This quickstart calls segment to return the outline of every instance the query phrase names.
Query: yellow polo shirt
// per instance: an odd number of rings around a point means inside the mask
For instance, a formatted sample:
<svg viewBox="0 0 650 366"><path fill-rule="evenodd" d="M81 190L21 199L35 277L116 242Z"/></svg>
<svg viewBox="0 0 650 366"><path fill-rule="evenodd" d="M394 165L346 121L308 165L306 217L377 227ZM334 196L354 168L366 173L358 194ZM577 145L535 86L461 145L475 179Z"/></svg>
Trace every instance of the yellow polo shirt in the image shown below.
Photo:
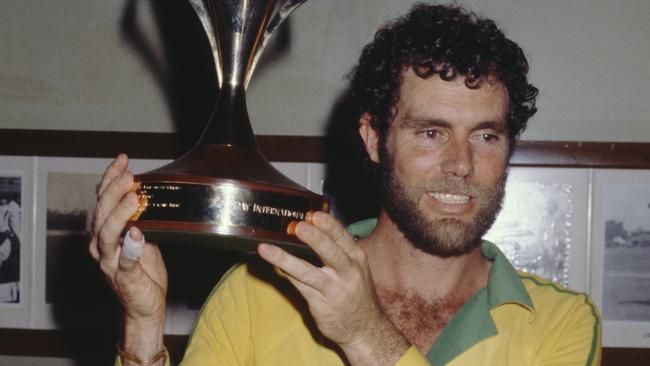
<svg viewBox="0 0 650 366"><path fill-rule="evenodd" d="M423 356L413 347L398 361L397 366L443 365L454 366L481 365L516 366L545 365L570 365L591 366L600 364L601 338L601 327L597 309L586 295L569 290L535 276L515 271L499 249L493 244L486 241L482 243L482 254L492 263L487 286L474 295L451 319L428 354ZM345 366L340 351L316 329L305 302L288 281L282 278L267 264L256 256L230 270L212 292L201 311L181 366L234 366L238 365L291 366L315 365ZM377 221L363 221L350 227L350 232L359 237L368 236Z"/></svg>

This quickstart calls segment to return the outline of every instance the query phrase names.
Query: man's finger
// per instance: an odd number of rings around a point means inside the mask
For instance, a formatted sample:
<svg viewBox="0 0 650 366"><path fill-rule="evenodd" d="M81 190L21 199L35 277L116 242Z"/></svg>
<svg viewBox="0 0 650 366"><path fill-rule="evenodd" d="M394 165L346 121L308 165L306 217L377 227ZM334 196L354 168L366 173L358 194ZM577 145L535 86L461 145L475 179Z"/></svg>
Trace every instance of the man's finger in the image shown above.
<svg viewBox="0 0 650 366"><path fill-rule="evenodd" d="M302 221L296 227L296 236L313 250L327 267L330 267L335 270L343 270L348 268L352 262L351 258L334 239L312 224Z"/></svg>
<svg viewBox="0 0 650 366"><path fill-rule="evenodd" d="M136 227L131 227L124 236L121 253L118 264L118 269L122 271L130 272L138 265L138 261L144 250L145 244L145 239L141 232Z"/></svg>
<svg viewBox="0 0 650 366"><path fill-rule="evenodd" d="M319 291L314 288L303 283L290 276L286 276L287 280L300 292L303 297L309 301L309 299L320 297L322 298L323 294Z"/></svg>
<svg viewBox="0 0 650 366"><path fill-rule="evenodd" d="M93 223L93 232L97 234L107 218L119 205L127 193L133 189L133 174L128 171L124 171L121 175L114 179L106 188L98 200L96 205Z"/></svg>
<svg viewBox="0 0 650 366"><path fill-rule="evenodd" d="M144 235L135 227L131 227L124 236L122 248L120 255L131 261L137 261L140 257L144 249L145 243Z"/></svg>
<svg viewBox="0 0 650 366"><path fill-rule="evenodd" d="M111 164L107 167L97 188L97 197L100 197L111 181L118 177L127 169L128 165L128 158L126 154L119 154Z"/></svg>
<svg viewBox="0 0 650 366"><path fill-rule="evenodd" d="M333 239L349 256L352 256L359 248L357 244L340 222L330 215L324 212L314 212L311 216L311 223L317 228Z"/></svg>
<svg viewBox="0 0 650 366"><path fill-rule="evenodd" d="M287 275L304 284L319 291L323 290L327 279L325 275L318 268L309 263L290 254L278 247L273 245L263 243L258 246L258 253L266 261L284 271Z"/></svg>
<svg viewBox="0 0 650 366"><path fill-rule="evenodd" d="M102 256L106 256L109 259L117 254L121 234L128 220L138 208L136 193L130 192L125 196L106 219L101 227L99 231L99 238L98 248Z"/></svg>
<svg viewBox="0 0 650 366"><path fill-rule="evenodd" d="M97 244L98 239L95 237L93 237L90 242L88 248L89 252L91 256L95 261L99 261L100 259L100 254L98 249Z"/></svg>

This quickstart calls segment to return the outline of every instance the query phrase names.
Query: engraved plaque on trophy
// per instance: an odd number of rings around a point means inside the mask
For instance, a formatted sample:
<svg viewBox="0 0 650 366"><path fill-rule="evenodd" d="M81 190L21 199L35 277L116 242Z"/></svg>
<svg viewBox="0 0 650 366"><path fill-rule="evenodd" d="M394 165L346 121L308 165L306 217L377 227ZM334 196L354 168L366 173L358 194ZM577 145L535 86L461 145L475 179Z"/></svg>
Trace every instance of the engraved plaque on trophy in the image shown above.
<svg viewBox="0 0 650 366"><path fill-rule="evenodd" d="M213 113L199 141L189 152L167 165L135 177L140 204L139 210L128 223L143 229L148 240L195 244L239 250L252 250L261 241L277 243L289 249L307 248L296 237L287 234L287 228L292 221L302 220L309 211L328 210L328 203L324 198L300 186L277 171L262 155L255 140L246 109L245 92L253 71L267 40L274 29L296 8L307 0L190 0L207 33L213 53L221 91Z"/></svg>

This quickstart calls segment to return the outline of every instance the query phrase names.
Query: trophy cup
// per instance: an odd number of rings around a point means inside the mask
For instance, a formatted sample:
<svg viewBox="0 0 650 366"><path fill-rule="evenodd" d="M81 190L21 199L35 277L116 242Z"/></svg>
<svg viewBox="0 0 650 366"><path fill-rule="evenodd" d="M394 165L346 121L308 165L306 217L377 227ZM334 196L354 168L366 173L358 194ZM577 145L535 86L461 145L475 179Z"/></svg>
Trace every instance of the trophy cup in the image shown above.
<svg viewBox="0 0 650 366"><path fill-rule="evenodd" d="M294 236L287 233L292 222L303 220L309 211L328 210L328 202L322 197L302 187L277 171L262 155L255 140L246 109L245 92L255 66L272 31L296 8L307 0L190 0L207 33L213 53L221 91L213 113L199 141L191 150L172 162L155 170L135 176L139 207L128 223L142 229L149 240L201 245L238 250L252 250L261 241L279 244L290 250L297 251L308 248Z"/></svg>

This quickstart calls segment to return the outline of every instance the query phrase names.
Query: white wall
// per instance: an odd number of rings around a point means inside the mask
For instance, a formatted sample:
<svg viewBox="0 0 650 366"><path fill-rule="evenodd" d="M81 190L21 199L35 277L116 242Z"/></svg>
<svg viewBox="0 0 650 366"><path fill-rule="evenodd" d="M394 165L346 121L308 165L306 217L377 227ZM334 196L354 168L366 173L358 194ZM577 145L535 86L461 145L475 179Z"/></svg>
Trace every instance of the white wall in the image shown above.
<svg viewBox="0 0 650 366"><path fill-rule="evenodd" d="M125 1L76 0L52 2L36 0L4 0L0 6L0 121L1 128L71 129L141 131L173 131L174 126L162 92L142 60L120 36L119 24ZM532 79L540 88L539 111L524 138L546 140L650 141L650 24L650 2L643 0L465 0L468 6L494 19L503 26L509 36L524 46L532 66ZM371 37L378 25L408 8L411 0L310 0L291 16L291 48L252 80L249 96L249 108L256 134L322 135L332 106L345 84L342 76L353 66L361 48ZM157 44L157 31L151 20L151 0L139 0L139 21L153 43Z"/></svg>

